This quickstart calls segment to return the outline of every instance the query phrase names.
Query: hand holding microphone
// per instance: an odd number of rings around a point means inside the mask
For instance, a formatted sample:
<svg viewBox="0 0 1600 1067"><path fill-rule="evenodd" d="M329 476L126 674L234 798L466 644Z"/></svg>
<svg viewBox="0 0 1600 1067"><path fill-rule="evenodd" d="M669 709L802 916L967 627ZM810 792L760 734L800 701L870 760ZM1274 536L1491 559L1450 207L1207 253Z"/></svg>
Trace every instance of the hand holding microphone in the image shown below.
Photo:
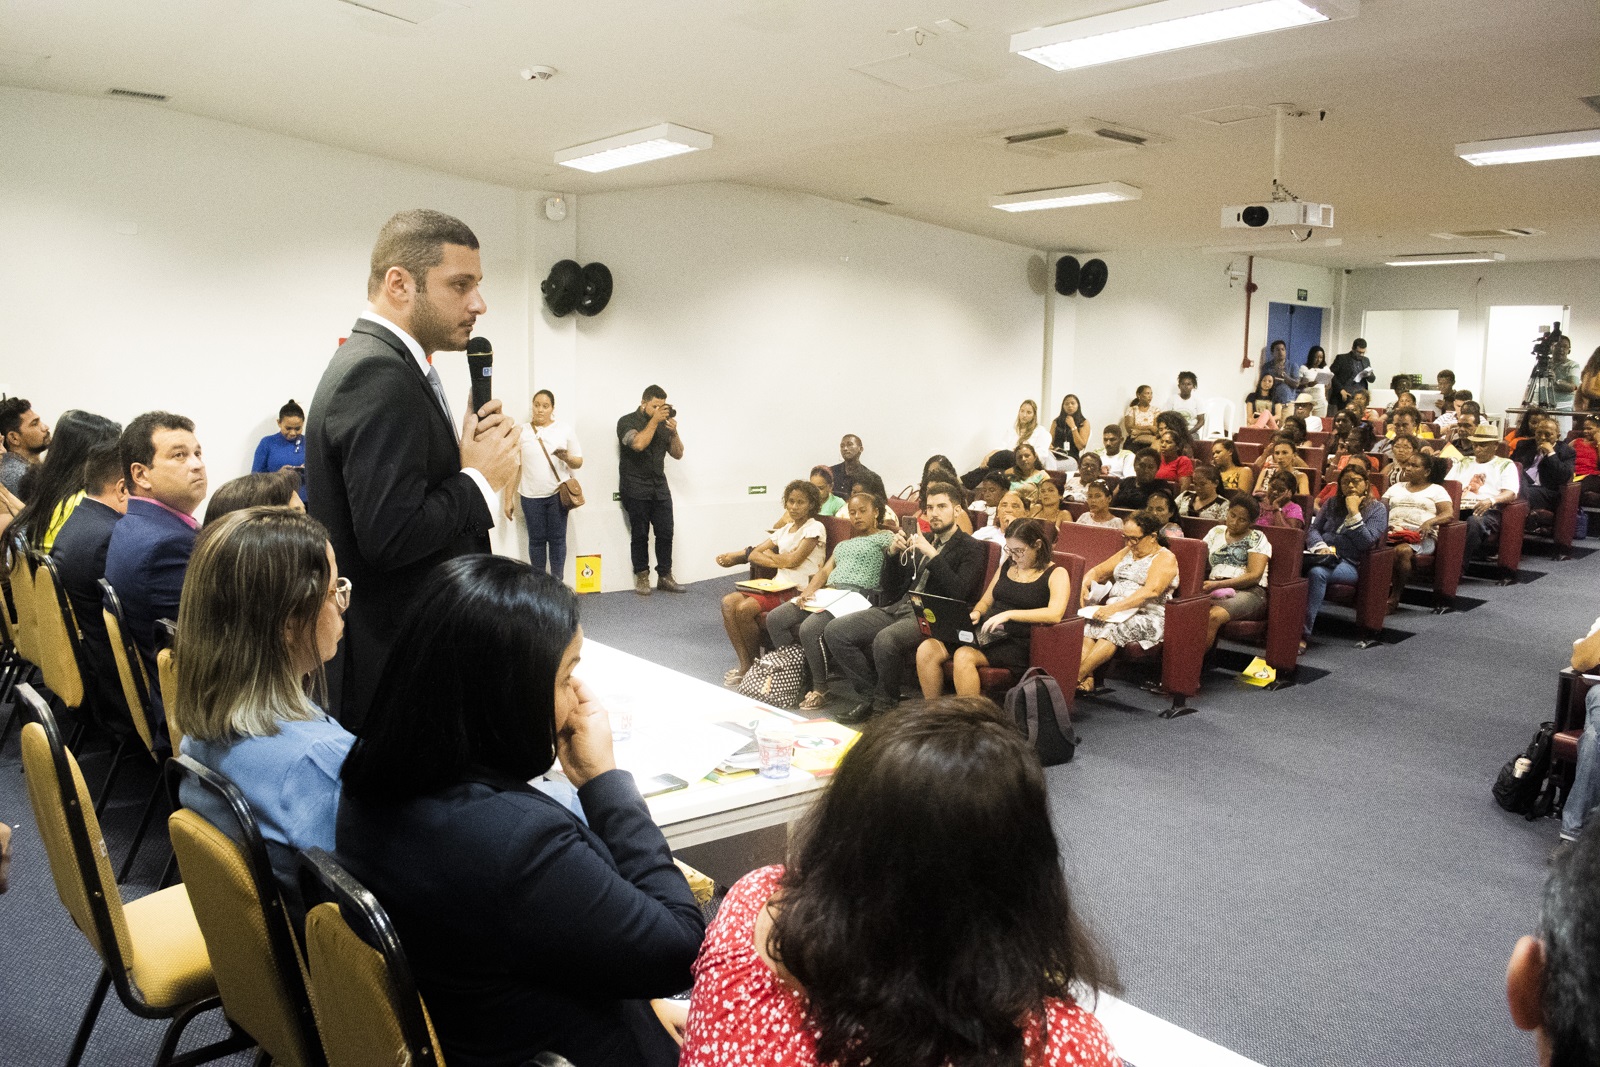
<svg viewBox="0 0 1600 1067"><path fill-rule="evenodd" d="M470 467L479 471L495 491L505 490L517 471L519 429L514 421L502 413L500 401L492 399L492 347L486 338L474 337L468 342L467 355L471 380L471 407L465 419L460 447L460 461L464 469Z"/></svg>

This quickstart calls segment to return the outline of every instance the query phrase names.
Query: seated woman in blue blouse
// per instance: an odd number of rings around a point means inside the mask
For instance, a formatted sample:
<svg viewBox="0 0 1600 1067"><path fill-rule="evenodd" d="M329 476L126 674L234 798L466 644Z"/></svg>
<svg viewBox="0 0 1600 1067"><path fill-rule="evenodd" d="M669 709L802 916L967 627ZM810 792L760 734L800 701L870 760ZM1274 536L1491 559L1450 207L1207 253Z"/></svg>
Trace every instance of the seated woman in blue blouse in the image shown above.
<svg viewBox="0 0 1600 1067"><path fill-rule="evenodd" d="M630 774L615 767L608 714L574 672L583 644L576 596L555 578L507 557L473 554L437 566L403 621L361 736L345 764L335 854L384 906L394 922L450 1067L521 1064L548 1050L586 1067L677 1064L678 1048L647 1002L686 989L704 933L703 915ZM576 790L587 824L559 801L527 784L556 762Z"/></svg>
<svg viewBox="0 0 1600 1067"><path fill-rule="evenodd" d="M322 681L323 665L334 655L343 632L343 615L352 591L348 579L341 579L324 527L305 513L285 507L252 507L232 512L204 528L191 557L183 585L174 650L177 692L168 716L182 728L181 752L232 780L255 811L278 880L293 911L297 900L294 852L313 846L331 850L340 789L339 774L354 737L324 713L308 692L308 680ZM179 800L229 833L236 824L212 795L185 780Z"/></svg>
<svg viewBox="0 0 1600 1067"><path fill-rule="evenodd" d="M251 469L251 473L271 473L287 468L294 469L301 478L298 493L302 502L307 501L307 489L304 481L305 459L305 440L303 434L305 415L302 407L291 398L279 411L277 421L279 432L263 438L256 448Z"/></svg>

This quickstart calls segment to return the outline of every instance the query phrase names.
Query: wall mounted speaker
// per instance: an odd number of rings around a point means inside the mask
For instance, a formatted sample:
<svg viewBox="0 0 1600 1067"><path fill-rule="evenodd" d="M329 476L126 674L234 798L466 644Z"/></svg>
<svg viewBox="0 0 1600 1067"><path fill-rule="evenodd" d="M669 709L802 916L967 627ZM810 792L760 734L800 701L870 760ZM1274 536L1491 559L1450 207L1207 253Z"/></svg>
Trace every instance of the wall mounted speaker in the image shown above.
<svg viewBox="0 0 1600 1067"><path fill-rule="evenodd" d="M1078 291L1086 298L1091 298L1103 291L1108 279L1108 269L1103 260L1096 258L1088 261L1082 265L1078 283Z"/></svg>
<svg viewBox="0 0 1600 1067"><path fill-rule="evenodd" d="M577 305L577 311L584 316L595 316L608 305L613 291L613 280L611 272L603 263L593 262L582 267L582 294Z"/></svg>
<svg viewBox="0 0 1600 1067"><path fill-rule="evenodd" d="M541 290L546 305L554 316L563 317L576 309L583 296L584 287L583 270L575 260L565 259L555 263L546 279L541 284Z"/></svg>
<svg viewBox="0 0 1600 1067"><path fill-rule="evenodd" d="M1057 261L1055 269L1055 290L1059 295L1070 296L1077 292L1080 285L1081 268L1078 259L1072 256L1064 256Z"/></svg>

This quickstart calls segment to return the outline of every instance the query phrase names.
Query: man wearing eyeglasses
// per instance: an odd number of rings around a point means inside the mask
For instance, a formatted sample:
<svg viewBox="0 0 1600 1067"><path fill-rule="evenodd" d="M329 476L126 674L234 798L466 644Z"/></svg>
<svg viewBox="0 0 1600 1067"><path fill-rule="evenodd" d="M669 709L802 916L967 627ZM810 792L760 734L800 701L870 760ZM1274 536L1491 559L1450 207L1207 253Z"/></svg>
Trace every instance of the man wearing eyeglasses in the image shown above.
<svg viewBox="0 0 1600 1067"><path fill-rule="evenodd" d="M923 637L913 614L911 590L973 603L981 592L988 547L955 526L959 497L957 488L940 482L928 486L923 502L923 512L931 531L908 538L903 532L895 536L883 569L880 601L883 605L834 619L824 630L823 641L829 657L852 687L856 702L852 710L839 717L839 721L857 723L898 703L907 664Z"/></svg>

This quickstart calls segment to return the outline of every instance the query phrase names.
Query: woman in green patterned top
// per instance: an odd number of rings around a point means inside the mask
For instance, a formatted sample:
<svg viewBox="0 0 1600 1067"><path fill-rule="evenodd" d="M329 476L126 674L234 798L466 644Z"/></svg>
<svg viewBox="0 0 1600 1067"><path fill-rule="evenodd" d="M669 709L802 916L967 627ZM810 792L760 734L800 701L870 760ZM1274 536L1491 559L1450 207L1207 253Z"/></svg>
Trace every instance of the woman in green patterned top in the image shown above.
<svg viewBox="0 0 1600 1067"><path fill-rule="evenodd" d="M847 513L853 529L851 537L835 545L831 556L795 599L784 603L767 614L766 626L775 649L798 643L803 647L812 685L799 707L803 710L819 710L826 702L826 667L822 645L823 629L835 617L832 611L806 608L813 595L823 588L850 591L871 599L880 587L882 567L895 530L882 528L879 517L886 502L871 493L857 493L849 499Z"/></svg>

